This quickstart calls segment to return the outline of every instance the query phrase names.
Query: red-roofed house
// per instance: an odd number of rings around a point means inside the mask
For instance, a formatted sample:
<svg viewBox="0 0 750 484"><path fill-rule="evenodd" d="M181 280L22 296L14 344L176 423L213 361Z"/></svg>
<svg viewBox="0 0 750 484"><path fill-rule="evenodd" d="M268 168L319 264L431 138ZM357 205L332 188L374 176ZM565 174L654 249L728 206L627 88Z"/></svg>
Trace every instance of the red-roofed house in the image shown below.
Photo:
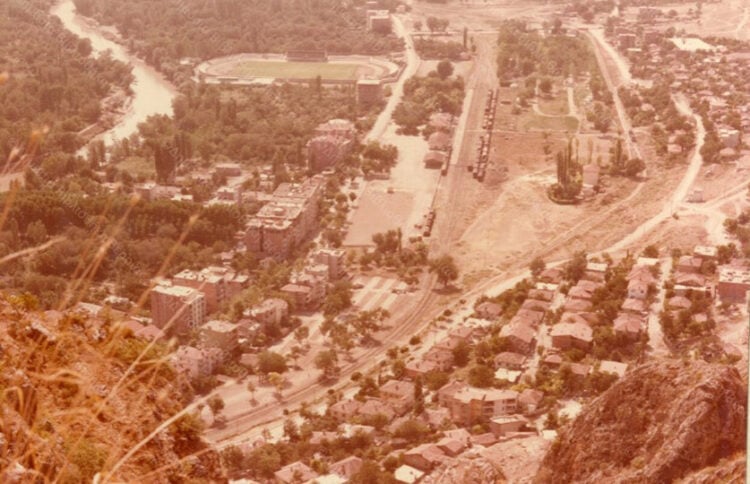
<svg viewBox="0 0 750 484"><path fill-rule="evenodd" d="M436 444L426 443L408 450L403 456L404 463L410 466L423 471L429 471L434 467L438 465L446 459L446 455Z"/></svg>
<svg viewBox="0 0 750 484"><path fill-rule="evenodd" d="M533 328L525 324L517 323L507 324L501 329L500 336L506 338L509 345L512 350L521 353L527 354L532 350L536 340L536 334Z"/></svg>
<svg viewBox="0 0 750 484"><path fill-rule="evenodd" d="M581 323L559 323L553 327L550 334L552 339L553 346L560 349L578 348L584 350L588 350L593 342L593 331L589 325Z"/></svg>
<svg viewBox="0 0 750 484"><path fill-rule="evenodd" d="M502 307L498 304L488 301L486 301L476 306L475 311L479 317L485 319L490 320L494 320L500 317L502 313Z"/></svg>
<svg viewBox="0 0 750 484"><path fill-rule="evenodd" d="M354 456L350 456L330 465L329 471L346 479L350 479L360 471L363 462L361 458Z"/></svg>
<svg viewBox="0 0 750 484"><path fill-rule="evenodd" d="M316 478L319 475L303 463L298 461L283 467L273 475L277 482L283 484L293 484L309 481Z"/></svg>
<svg viewBox="0 0 750 484"><path fill-rule="evenodd" d="M613 328L615 333L625 335L632 339L637 339L643 330L645 321L643 316L631 313L621 312L613 322Z"/></svg>

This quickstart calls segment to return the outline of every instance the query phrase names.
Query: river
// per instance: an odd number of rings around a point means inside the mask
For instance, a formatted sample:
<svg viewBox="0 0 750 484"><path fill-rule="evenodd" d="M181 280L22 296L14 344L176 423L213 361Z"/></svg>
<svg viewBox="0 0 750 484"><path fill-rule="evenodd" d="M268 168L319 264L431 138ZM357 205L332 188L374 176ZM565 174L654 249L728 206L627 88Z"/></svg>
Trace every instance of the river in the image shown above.
<svg viewBox="0 0 750 484"><path fill-rule="evenodd" d="M114 141L125 138L136 132L139 124L151 115L160 114L173 115L172 101L177 94L176 88L153 68L137 57L129 53L125 47L106 38L81 16L77 14L73 0L63 0L52 8L50 13L61 20L65 28L79 37L90 39L94 56L109 50L114 58L132 66L132 71L134 78L131 88L134 94L128 110L115 126L97 137L104 140L107 145L111 146Z"/></svg>

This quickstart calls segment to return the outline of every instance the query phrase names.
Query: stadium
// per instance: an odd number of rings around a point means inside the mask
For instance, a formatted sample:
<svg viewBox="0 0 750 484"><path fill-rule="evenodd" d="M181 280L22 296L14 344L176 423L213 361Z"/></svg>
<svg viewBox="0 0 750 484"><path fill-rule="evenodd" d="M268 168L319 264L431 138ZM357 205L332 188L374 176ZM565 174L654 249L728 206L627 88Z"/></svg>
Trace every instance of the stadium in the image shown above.
<svg viewBox="0 0 750 484"><path fill-rule="evenodd" d="M285 54L240 54L209 60L196 67L196 81L212 84L231 84L244 85L269 84L277 81L286 82L309 82L319 76L323 84L353 84L360 80L368 79L389 82L395 81L399 76L401 67L395 63L383 58L356 55L346 56L329 56L324 52L289 52Z"/></svg>

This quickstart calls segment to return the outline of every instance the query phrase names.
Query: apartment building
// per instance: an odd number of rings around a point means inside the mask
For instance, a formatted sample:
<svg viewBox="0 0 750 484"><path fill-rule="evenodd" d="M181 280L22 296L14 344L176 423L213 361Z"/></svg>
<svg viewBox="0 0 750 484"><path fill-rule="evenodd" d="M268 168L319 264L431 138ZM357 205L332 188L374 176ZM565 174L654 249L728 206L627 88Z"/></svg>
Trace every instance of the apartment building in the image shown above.
<svg viewBox="0 0 750 484"><path fill-rule="evenodd" d="M272 198L246 225L245 242L247 249L263 257L285 258L313 232L317 225L318 206L323 193L325 178L319 175L298 184L294 183L282 183L275 191Z"/></svg>
<svg viewBox="0 0 750 484"><path fill-rule="evenodd" d="M238 294L249 285L249 276L238 274L224 267L209 267L200 271L184 270L173 277L173 285L190 287L198 290L204 294L206 303L206 310L208 314L215 313L221 304Z"/></svg>
<svg viewBox="0 0 750 484"><path fill-rule="evenodd" d="M468 426L481 421L486 421L497 415L509 415L518 411L518 392L510 390L486 389L474 388L463 383L457 384L449 384L439 390L439 400L442 405L448 408L452 421L458 425Z"/></svg>
<svg viewBox="0 0 750 484"><path fill-rule="evenodd" d="M200 329L200 340L201 346L208 348L217 348L221 350L227 355L233 351L238 345L239 329L239 325L220 320L211 320L204 324Z"/></svg>
<svg viewBox="0 0 750 484"><path fill-rule="evenodd" d="M186 334L190 329L199 327L204 322L206 314L206 302L203 293L191 287L173 285L168 281L162 281L150 292L151 309L153 324L169 334Z"/></svg>
<svg viewBox="0 0 750 484"><path fill-rule="evenodd" d="M222 352L216 348L200 349L190 346L180 346L177 350L171 357L172 364L177 371L186 374L190 379L194 379L211 375L221 364L223 360Z"/></svg>

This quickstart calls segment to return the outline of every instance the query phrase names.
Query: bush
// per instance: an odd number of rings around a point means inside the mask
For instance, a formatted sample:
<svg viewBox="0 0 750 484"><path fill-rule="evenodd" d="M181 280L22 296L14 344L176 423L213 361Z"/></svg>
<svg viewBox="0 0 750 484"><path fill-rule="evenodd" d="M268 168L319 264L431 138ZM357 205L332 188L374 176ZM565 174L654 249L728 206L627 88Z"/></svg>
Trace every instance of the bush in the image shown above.
<svg viewBox="0 0 750 484"><path fill-rule="evenodd" d="M259 372L266 374L274 372L277 373L284 373L287 369L286 359L281 355L277 353L269 351L265 351L259 354L258 363L258 368Z"/></svg>

